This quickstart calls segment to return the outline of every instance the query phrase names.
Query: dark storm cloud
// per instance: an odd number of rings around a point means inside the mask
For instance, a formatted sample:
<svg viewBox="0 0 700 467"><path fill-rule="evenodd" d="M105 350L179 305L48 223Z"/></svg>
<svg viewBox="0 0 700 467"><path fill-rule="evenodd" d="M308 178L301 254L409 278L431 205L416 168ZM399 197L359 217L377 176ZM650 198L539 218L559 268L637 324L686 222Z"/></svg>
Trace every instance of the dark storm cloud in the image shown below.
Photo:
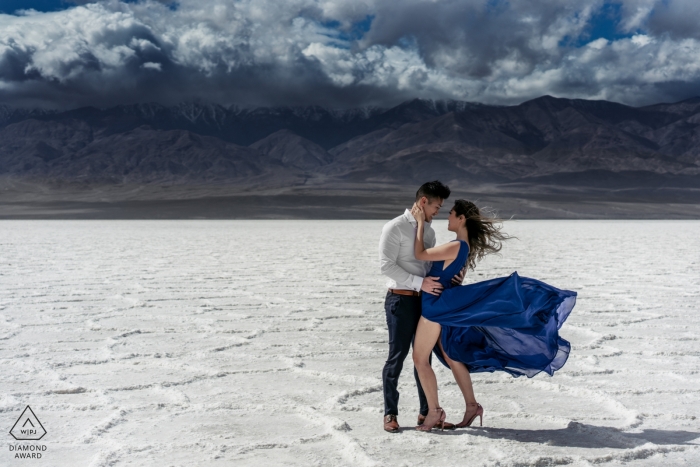
<svg viewBox="0 0 700 467"><path fill-rule="evenodd" d="M567 32L577 34L585 23L587 13L563 2L517 2L510 4L503 2L446 2L437 9L434 3L410 1L404 3L386 3L380 5L375 26L367 36L364 42L390 46L399 44L407 36L413 37L427 65L434 68L444 68L458 75L465 75L477 78L488 77L498 70L498 60L512 58L517 59L524 70L529 71L538 63L549 60L552 50L541 42L549 35L556 36L557 42L561 36L558 22L583 12L583 17L567 25Z"/></svg>
<svg viewBox="0 0 700 467"><path fill-rule="evenodd" d="M700 28L698 27L700 16L700 2L693 0L677 0L670 2L663 2L655 6L653 13L650 17L649 22L649 29L653 34L658 35L667 34L675 39L693 38L700 39Z"/></svg>
<svg viewBox="0 0 700 467"><path fill-rule="evenodd" d="M494 103L514 103L545 94L573 97L610 99L632 104L681 99L700 93L700 45L697 28L700 10L692 0L629 0L607 4L599 0L507 2L502 0L404 1L374 0L357 1L321 0L227 0L164 2L151 1L126 3L115 0L92 3L75 0L76 6L57 12L0 15L0 101L14 105L68 107L91 105L103 107L124 103L155 101L167 104L199 99L227 104L252 105L315 104L340 107L364 105L390 105L412 97L461 99Z"/></svg>

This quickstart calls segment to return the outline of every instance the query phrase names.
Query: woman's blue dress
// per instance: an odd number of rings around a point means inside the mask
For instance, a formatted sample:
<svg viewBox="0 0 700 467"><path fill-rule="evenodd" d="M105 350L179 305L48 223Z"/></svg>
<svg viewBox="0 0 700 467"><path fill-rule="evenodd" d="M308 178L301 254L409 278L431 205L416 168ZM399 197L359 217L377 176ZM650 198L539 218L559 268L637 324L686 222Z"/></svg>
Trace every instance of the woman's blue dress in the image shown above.
<svg viewBox="0 0 700 467"><path fill-rule="evenodd" d="M498 370L507 372L514 376L526 375L531 377L543 371L551 375L565 364L570 351L570 343L559 336L558 331L573 308L576 300L576 292L558 289L540 281L520 276L515 272L509 276L466 285L454 286L450 282L466 263L469 251L468 243L461 241L458 257L443 270L444 261L434 262L428 275L438 278L444 289L441 295L422 294L422 315L429 320L442 325L441 342L445 353L453 360L464 363L471 372L492 372ZM443 364L447 365L437 345L434 351Z"/></svg>

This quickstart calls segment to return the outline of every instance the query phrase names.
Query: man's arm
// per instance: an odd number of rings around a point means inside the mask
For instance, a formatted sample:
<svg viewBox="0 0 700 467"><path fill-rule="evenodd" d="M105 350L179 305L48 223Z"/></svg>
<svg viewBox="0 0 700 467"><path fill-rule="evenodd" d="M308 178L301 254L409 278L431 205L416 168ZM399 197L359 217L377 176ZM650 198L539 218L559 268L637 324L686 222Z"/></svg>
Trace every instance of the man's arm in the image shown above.
<svg viewBox="0 0 700 467"><path fill-rule="evenodd" d="M399 286L417 291L423 291L434 295L438 295L442 292L443 286L436 280L438 278L417 276L409 273L395 263L399 253L401 234L390 226L386 226L382 232L379 245L380 265L381 273L394 280Z"/></svg>
<svg viewBox="0 0 700 467"><path fill-rule="evenodd" d="M393 280L400 286L417 291L421 290L421 286L424 278L409 273L396 264L399 253L401 233L387 225L382 232L379 245L380 267L381 273Z"/></svg>

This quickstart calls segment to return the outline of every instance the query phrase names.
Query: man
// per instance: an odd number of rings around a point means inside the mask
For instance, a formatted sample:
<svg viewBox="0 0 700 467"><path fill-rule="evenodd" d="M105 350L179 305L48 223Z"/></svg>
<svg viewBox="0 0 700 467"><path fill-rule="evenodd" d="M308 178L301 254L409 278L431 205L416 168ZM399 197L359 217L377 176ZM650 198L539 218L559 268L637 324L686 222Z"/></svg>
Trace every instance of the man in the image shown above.
<svg viewBox="0 0 700 467"><path fill-rule="evenodd" d="M388 222L383 229L379 245L380 265L381 273L388 277L388 290L385 301L385 308L389 337L389 355L382 372L385 410L384 415L384 430L393 433L400 431L397 419L399 395L397 388L399 378L404 362L414 338L418 322L421 316L422 293L439 295L444 287L433 277L425 277L431 266L430 262L415 260L414 247L417 223L408 208L404 214ZM426 249L435 247L435 234L430 225L433 218L439 211L444 201L450 194L450 189L437 180L422 185L417 192L415 203L423 208L426 218L424 241ZM420 407L418 424L422 423L428 412L428 404L415 368L414 375L417 385ZM463 276L455 276L453 281L461 284ZM454 430L454 425L445 422L445 428Z"/></svg>

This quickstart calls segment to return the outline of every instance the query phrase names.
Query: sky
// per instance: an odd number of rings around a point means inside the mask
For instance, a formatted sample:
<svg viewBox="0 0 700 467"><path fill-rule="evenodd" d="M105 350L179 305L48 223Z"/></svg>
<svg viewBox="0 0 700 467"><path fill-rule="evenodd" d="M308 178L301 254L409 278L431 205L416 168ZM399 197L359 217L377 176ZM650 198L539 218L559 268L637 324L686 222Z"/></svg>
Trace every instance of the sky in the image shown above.
<svg viewBox="0 0 700 467"><path fill-rule="evenodd" d="M370 106L388 107L413 98L464 100L492 104L512 105L544 95L569 98L604 99L637 106L663 102L674 102L700 95L700 0L513 0L178 0L105 0L94 2L79 0L0 0L0 104L21 107L74 108L88 105L103 108L116 105L149 102L171 105L182 102L205 102L244 106L317 105L339 108Z"/></svg>

